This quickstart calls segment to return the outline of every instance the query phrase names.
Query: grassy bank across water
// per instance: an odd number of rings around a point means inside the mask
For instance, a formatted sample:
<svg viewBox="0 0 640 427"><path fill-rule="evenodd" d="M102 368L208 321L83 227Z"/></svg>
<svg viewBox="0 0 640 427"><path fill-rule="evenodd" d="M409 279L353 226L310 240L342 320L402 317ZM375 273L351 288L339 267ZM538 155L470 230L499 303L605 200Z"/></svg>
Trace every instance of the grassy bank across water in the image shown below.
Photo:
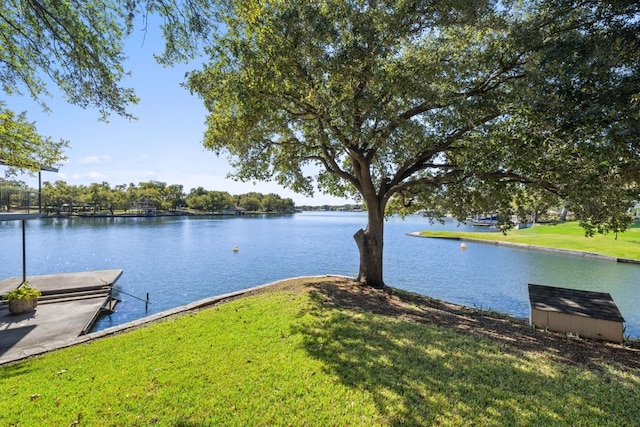
<svg viewBox="0 0 640 427"><path fill-rule="evenodd" d="M500 232L485 232L422 231L418 234L423 237L468 239L478 241L506 243L525 245L603 255L609 257L629 260L640 261L640 225L636 224L623 233L616 234L597 234L592 237L585 237L584 231L576 222L559 223L539 225L529 228L517 230L510 230L506 235Z"/></svg>
<svg viewBox="0 0 640 427"><path fill-rule="evenodd" d="M214 426L291 425L326 426L435 425L633 425L640 417L640 354L635 348L578 340L533 329L526 322L505 316L466 308L396 290L388 292L360 287L350 278L314 278L287 280L212 307L174 317L145 327L6 366L0 366L0 425L129 425Z"/></svg>

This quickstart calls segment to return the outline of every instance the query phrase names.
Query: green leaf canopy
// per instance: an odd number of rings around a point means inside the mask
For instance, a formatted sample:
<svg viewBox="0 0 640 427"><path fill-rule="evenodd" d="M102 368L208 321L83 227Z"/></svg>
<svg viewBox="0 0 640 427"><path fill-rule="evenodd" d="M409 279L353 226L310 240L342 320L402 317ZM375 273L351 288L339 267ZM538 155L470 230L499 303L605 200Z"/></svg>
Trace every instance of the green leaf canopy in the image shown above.
<svg viewBox="0 0 640 427"><path fill-rule="evenodd" d="M252 1L218 1L217 6L220 30L205 49L211 61L190 74L187 86L201 97L209 111L204 145L218 153L228 153L240 179L272 179L295 190L311 194L315 181L322 192L361 197L370 209L383 210L394 195L404 204L462 216L484 211L516 212L517 199L528 197L534 189L549 191L556 200L569 202L578 213L598 224L609 221L618 230L616 215L625 212L638 190L630 171L637 170L638 64L638 5L633 2L557 1L506 2L478 1Z"/></svg>

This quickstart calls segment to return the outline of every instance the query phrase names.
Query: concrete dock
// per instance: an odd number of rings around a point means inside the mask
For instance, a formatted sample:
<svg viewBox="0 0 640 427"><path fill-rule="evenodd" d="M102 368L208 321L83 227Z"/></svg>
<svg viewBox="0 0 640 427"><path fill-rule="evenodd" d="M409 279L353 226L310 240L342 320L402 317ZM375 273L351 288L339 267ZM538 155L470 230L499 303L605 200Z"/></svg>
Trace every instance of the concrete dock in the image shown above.
<svg viewBox="0 0 640 427"><path fill-rule="evenodd" d="M14 315L10 313L6 304L0 305L0 364L59 348L73 342L81 335L87 332L105 308L111 308L111 289L123 273L121 269L106 270L34 276L27 277L30 286L39 289L42 293L35 311L20 315ZM3 295L19 286L23 279L15 277L0 281L0 295Z"/></svg>

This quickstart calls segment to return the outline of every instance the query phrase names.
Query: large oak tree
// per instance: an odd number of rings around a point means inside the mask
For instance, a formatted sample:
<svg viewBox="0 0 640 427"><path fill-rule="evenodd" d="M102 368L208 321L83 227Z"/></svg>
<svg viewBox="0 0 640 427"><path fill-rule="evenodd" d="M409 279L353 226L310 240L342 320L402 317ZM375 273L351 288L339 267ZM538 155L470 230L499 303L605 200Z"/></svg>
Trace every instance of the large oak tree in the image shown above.
<svg viewBox="0 0 640 427"><path fill-rule="evenodd" d="M190 76L186 85L201 97L210 112L204 144L216 152L228 151L240 179L273 179L297 191L311 193L314 186L335 195L360 196L368 207L368 226L354 235L361 252L359 281L374 286L383 286L382 261L384 216L388 208L424 207L436 214L449 211L459 216L481 212L499 212L504 221L531 197L545 191L567 204L580 218L588 231L622 231L628 223L627 207L637 198L639 93L639 6L633 1L534 1L324 0L315 2L251 0L95 0L89 1L11 0L0 5L0 77L6 94L23 90L39 101L46 92L45 76L61 89L70 102L129 117L126 107L137 100L132 90L121 85L124 76L122 39L132 30L135 18L157 13L164 17L166 50L159 60L166 64L192 57L199 50L195 40L205 39L210 62ZM2 104L0 155L25 168L57 161L65 144L39 137L23 115L14 114ZM14 136L27 135L26 143L16 142ZM218 33L206 38L216 24Z"/></svg>
<svg viewBox="0 0 640 427"><path fill-rule="evenodd" d="M306 1L222 0L216 2L219 30L205 48L210 61L188 77L187 87L202 98L209 112L204 145L218 153L227 153L239 179L273 180L302 193L311 193L314 188L337 196L359 196L367 206L368 224L354 236L360 251L359 282L376 287L383 287L383 233L386 208L414 206L461 216L481 212L499 212L505 222L517 209L517 200L543 190L570 205L588 229L622 231L628 223L627 209L638 193L634 176L638 169L638 84L638 5L633 2L560 1L502 2L487 1L339 0Z"/></svg>

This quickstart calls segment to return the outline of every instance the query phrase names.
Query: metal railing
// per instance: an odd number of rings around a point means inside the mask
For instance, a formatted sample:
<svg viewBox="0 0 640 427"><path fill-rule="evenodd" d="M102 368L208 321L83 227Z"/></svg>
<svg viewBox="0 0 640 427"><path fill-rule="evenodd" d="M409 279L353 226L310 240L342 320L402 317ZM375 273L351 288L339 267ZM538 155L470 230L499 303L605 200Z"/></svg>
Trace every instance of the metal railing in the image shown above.
<svg viewBox="0 0 640 427"><path fill-rule="evenodd" d="M0 214L36 214L40 213L41 195L37 190L26 188L11 186L4 186L0 185Z"/></svg>

